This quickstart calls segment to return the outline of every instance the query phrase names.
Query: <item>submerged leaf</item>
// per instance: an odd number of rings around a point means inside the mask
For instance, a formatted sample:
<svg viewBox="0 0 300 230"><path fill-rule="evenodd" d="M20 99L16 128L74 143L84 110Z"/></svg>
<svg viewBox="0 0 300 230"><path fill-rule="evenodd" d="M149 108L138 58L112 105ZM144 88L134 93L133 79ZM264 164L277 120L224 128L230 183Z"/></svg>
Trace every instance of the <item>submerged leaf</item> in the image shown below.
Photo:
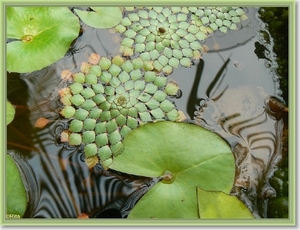
<svg viewBox="0 0 300 230"><path fill-rule="evenodd" d="M76 218L79 219L89 219L89 216L87 214L83 213L82 213Z"/></svg>
<svg viewBox="0 0 300 230"><path fill-rule="evenodd" d="M123 143L125 148L122 154L114 158L112 165L108 166L112 169L130 174L152 177L161 177L167 170L170 174L168 183L158 183L146 193L136 205L129 215L129 218L198 218L198 210L196 200L196 187L199 186L207 190L214 190L229 193L233 184L235 173L235 162L229 146L221 137L201 127L192 124L163 121L164 122L149 123L131 131L125 138Z"/></svg>
<svg viewBox="0 0 300 230"><path fill-rule="evenodd" d="M117 25L121 21L122 17L122 13L120 7L91 7L92 10L95 10L93 11L83 11L76 9L75 10L75 11L82 21L88 25L89 26L96 28L111 28Z"/></svg>
<svg viewBox="0 0 300 230"><path fill-rule="evenodd" d="M45 118L41 117L43 118L36 119L38 120L35 122L35 127L40 128L42 128L46 126L49 122L49 120Z"/></svg>

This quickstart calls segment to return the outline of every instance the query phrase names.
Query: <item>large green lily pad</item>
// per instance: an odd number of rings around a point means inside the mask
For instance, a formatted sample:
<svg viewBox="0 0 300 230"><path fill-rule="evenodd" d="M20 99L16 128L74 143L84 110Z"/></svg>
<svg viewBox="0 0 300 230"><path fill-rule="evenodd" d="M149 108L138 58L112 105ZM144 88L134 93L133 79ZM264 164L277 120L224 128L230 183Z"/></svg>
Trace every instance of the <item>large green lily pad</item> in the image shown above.
<svg viewBox="0 0 300 230"><path fill-rule="evenodd" d="M15 114L15 109L13 105L8 101L7 100L6 109L6 123L7 125L13 121Z"/></svg>
<svg viewBox="0 0 300 230"><path fill-rule="evenodd" d="M126 173L150 177L159 177L163 175L165 179L157 184L146 193L136 205L130 213L128 218L199 218L197 203L197 195L196 191L197 185L206 190L221 191L229 193L233 185L235 173L235 163L233 155L227 143L219 136L201 127L192 124L164 121L161 122L149 123L138 128L130 132L125 138L123 143L125 147L124 152L115 158L110 168Z"/></svg>
<svg viewBox="0 0 300 230"><path fill-rule="evenodd" d="M30 72L41 69L57 61L63 57L69 48L71 43L78 35L80 27L78 18L66 7L29 7L8 7L6 12L7 18L7 39L17 39L7 44L7 71L12 72L20 72L18 73Z"/></svg>
<svg viewBox="0 0 300 230"><path fill-rule="evenodd" d="M12 159L10 155L6 154L6 203L7 207L6 210L6 214L18 215L22 217L26 210L27 204L27 196L25 188L23 184L22 179L17 166L13 159Z"/></svg>
<svg viewBox="0 0 300 230"><path fill-rule="evenodd" d="M122 17L122 12L120 8L121 7L92 7L90 8L94 11L83 11L75 9L75 11L82 21L86 24L92 27L97 28L111 28L117 25L121 21Z"/></svg>
<svg viewBox="0 0 300 230"><path fill-rule="evenodd" d="M198 187L197 190L198 201L199 213L201 219L254 219L254 217L248 208L235 196L229 195L223 192L217 191L206 191Z"/></svg>

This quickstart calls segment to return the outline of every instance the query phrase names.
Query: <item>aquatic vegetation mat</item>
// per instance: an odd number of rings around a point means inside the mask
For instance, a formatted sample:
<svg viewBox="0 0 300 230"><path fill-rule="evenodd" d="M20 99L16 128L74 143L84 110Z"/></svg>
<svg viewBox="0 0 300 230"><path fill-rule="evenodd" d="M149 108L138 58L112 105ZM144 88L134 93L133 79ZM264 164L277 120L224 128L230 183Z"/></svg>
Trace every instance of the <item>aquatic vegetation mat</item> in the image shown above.
<svg viewBox="0 0 300 230"><path fill-rule="evenodd" d="M124 147L122 141L127 134L132 130L148 122L153 122L163 120L177 121L180 117L175 105L169 100L169 96L176 95L179 89L177 85L171 82L167 82L167 78L158 76L156 72L152 71L153 67L151 62L146 62L139 58L131 60L126 60L120 56L116 56L111 59L94 54L92 54L89 62L82 63L81 68L82 72L75 73L64 76L66 81L70 76L70 85L60 90L61 101L64 105L60 113L69 120L69 129L61 133L61 141L67 142L72 146L76 146L83 145L85 157L90 158L97 155L104 166L111 164L113 157L118 155L123 152Z"/></svg>
<svg viewBox="0 0 300 230"><path fill-rule="evenodd" d="M122 19L119 25L115 27L116 31L121 33L124 37L121 42L121 46L120 50L124 56L138 55L144 60L152 60L156 70L164 72L167 75L171 74L179 65L189 67L192 65L192 61L201 57L202 53L202 44L209 35L214 31L219 30L225 33L230 29L235 31L239 22L248 18L242 8L234 7L147 7L142 9L125 7L126 15Z"/></svg>

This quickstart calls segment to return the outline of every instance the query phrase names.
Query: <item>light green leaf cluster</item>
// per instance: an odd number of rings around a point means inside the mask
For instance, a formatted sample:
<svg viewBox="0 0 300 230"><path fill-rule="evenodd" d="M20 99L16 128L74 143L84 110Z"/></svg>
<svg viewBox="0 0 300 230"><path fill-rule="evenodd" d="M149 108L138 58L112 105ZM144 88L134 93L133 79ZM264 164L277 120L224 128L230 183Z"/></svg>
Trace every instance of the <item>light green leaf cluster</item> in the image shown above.
<svg viewBox="0 0 300 230"><path fill-rule="evenodd" d="M143 60L147 61L152 60L156 70L161 71L167 75L171 74L179 65L189 67L192 65L192 60L201 58L202 52L202 44L209 34L217 30L224 32L228 29L237 30L237 23L246 18L245 13L242 8L234 7L158 7L136 8L125 8L126 16L122 18L120 24L115 27L116 31L120 33L124 36L122 41L120 50L124 56L131 56L137 53Z"/></svg>
<svg viewBox="0 0 300 230"><path fill-rule="evenodd" d="M159 76L156 72L151 70L154 68L151 61L144 61L139 57L132 60L125 60L120 56L116 56L111 59L104 57L100 58L98 64L82 63L81 68L83 72L73 73L70 85L60 91L61 101L64 106L60 113L70 121L68 130L63 132L61 138L70 145L83 145L85 156L89 158L97 155L104 166L107 166L112 163L113 157L119 155L123 150L122 139L132 130L148 122L167 120L176 121L180 117L175 105L167 98L176 94L179 88L171 82L169 84L166 77Z"/></svg>
<svg viewBox="0 0 300 230"><path fill-rule="evenodd" d="M189 22L189 15L190 11L184 8L151 7L141 9L137 8L129 10L127 16L123 17L120 24L115 27L116 31L121 32L124 36L122 41L120 50L124 56L130 56L138 53L144 61L153 61L154 68L158 71L162 71L164 74L168 75L172 73L174 68L177 68L180 64L186 67L191 67L193 59L197 59L201 57L201 46L200 41L203 41L206 37L206 31L201 28L197 27Z"/></svg>
<svg viewBox="0 0 300 230"><path fill-rule="evenodd" d="M237 25L243 20L247 19L247 17L244 11L241 7L199 7L194 13L191 17L193 23L200 26L205 26L212 30L212 31L216 31L218 30L224 33L226 33L229 29L232 30L236 30L238 29Z"/></svg>

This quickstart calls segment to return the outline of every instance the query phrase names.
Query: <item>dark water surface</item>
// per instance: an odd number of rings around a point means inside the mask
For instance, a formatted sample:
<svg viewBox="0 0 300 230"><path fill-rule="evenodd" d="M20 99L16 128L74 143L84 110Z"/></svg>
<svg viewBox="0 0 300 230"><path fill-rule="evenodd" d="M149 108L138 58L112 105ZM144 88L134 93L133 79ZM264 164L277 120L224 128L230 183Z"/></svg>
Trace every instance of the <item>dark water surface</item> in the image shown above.
<svg viewBox="0 0 300 230"><path fill-rule="evenodd" d="M84 161L82 149L70 148L59 142L60 132L67 127L59 118L58 90L64 87L65 83L60 78L61 71L68 69L74 72L79 71L81 62L87 61L90 54L94 52L102 56L113 56L119 53L119 35L103 29L94 29L83 25L83 32L65 58L42 70L27 74L8 74L8 99L16 106L16 117L7 129L8 149L22 169L29 189L30 203L24 217L51 218L75 218L84 212L91 217L125 217L138 199L156 182L148 178L141 178L110 171L105 171L99 166L89 170ZM281 119L276 119L268 107L269 96L276 96L280 98L281 93L274 69L276 65L272 51L272 45L264 43L259 31L263 29L263 23L257 19L257 8L247 8L248 20L242 22L240 30L226 34L216 33L204 42L208 49L200 61L196 61L191 68L179 67L168 78L177 82L182 92L181 98L173 98L179 110L183 111L189 121L205 127L223 136L231 146L237 162L237 172L234 192L245 202L256 217L266 217L265 200L258 197L271 193L272 189L267 182L269 177L273 174L275 166L281 158L280 146L283 124ZM34 126L37 119L42 117L49 119L50 123L41 129ZM261 57L258 47L260 43L270 51Z"/></svg>

